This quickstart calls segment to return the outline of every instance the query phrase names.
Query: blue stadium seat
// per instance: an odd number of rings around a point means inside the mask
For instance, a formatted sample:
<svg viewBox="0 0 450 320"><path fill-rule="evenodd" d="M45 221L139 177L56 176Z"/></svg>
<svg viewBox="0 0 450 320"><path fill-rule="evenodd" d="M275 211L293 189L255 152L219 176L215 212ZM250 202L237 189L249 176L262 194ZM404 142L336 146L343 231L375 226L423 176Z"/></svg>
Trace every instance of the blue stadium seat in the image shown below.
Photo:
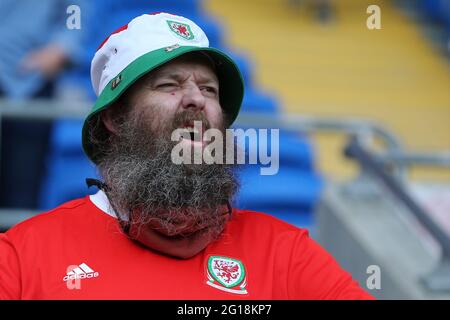
<svg viewBox="0 0 450 320"><path fill-rule="evenodd" d="M314 207L319 198L322 187L322 180L318 175L313 172L285 166L281 166L277 175L265 176L260 175L260 165L246 165L240 173L241 188L236 201L237 206L242 209L249 209L264 212L275 216L290 223L307 228L312 222L312 218Z"/></svg>
<svg viewBox="0 0 450 320"><path fill-rule="evenodd" d="M96 193L97 189L93 187L89 189L86 184L85 179L89 177L94 178L96 174L94 166L85 158L68 157L64 158L55 157L49 160L49 166L51 169L49 173L43 182L39 205L39 209L44 210L49 210L67 201L83 197L89 194Z"/></svg>
<svg viewBox="0 0 450 320"><path fill-rule="evenodd" d="M278 112L278 104L274 96L256 89L251 88L246 88L244 95L243 103L240 111L247 112L257 112L270 113L274 113Z"/></svg>
<svg viewBox="0 0 450 320"><path fill-rule="evenodd" d="M53 131L51 139L51 146L53 155L62 156L69 156L73 155L78 156L83 154L82 148L81 135L81 131L83 124L83 120L71 119L60 119L53 124Z"/></svg>
<svg viewBox="0 0 450 320"><path fill-rule="evenodd" d="M78 198L96 192L95 188L88 189L85 182L85 178L97 176L94 165L85 156L81 146L81 130L83 121L79 120L58 120L54 122L52 136L50 142L50 152L47 158L47 174L42 182L39 203L39 209L44 210L50 209L72 199Z"/></svg>
<svg viewBox="0 0 450 320"><path fill-rule="evenodd" d="M280 166L300 169L306 171L315 172L314 163L314 151L310 142L307 137L285 129L279 129L279 144L278 146ZM272 153L271 144L267 142L267 150L261 150L270 156ZM251 150L249 147L249 140L246 138L245 147L247 157ZM267 137L266 141L270 142L272 138L272 134L269 128L267 131ZM241 126L233 126L233 128L239 128L245 131L252 128ZM257 157L260 145L260 143L255 151ZM245 146L239 146L242 148Z"/></svg>
<svg viewBox="0 0 450 320"><path fill-rule="evenodd" d="M106 2L106 6L110 6L112 12L117 12L121 10L133 9L134 10L140 10L141 14L145 13L166 12L171 13L176 15L180 15L188 17L199 16L202 8L199 0L153 0L149 1L135 0L129 0L125 1L119 0L102 0Z"/></svg>
<svg viewBox="0 0 450 320"><path fill-rule="evenodd" d="M435 20L439 20L440 16L440 0L425 0L419 2L422 8L431 19Z"/></svg>
<svg viewBox="0 0 450 320"><path fill-rule="evenodd" d="M209 41L209 45L216 48L221 47L223 42L223 33L222 28L217 22L206 16L201 15L194 17L187 17L196 22L197 25L204 31L207 36Z"/></svg>
<svg viewBox="0 0 450 320"><path fill-rule="evenodd" d="M443 22L446 26L450 27L450 2L447 0L424 0L418 2L420 10L421 8L429 18L437 22Z"/></svg>
<svg viewBox="0 0 450 320"><path fill-rule="evenodd" d="M307 137L284 129L280 129L279 136L279 140L280 166L284 167L300 169L306 172L315 172L314 160L315 162L313 147Z"/></svg>
<svg viewBox="0 0 450 320"><path fill-rule="evenodd" d="M241 189L237 198L237 204L240 208L260 211L268 213L288 222L303 227L310 227L313 222L313 211L321 192L322 186L322 179L316 172L314 166L314 153L311 145L306 137L290 131L281 129L279 133L279 171L274 175L262 175L260 168L274 166L274 164L263 165L257 164L248 164L243 166L240 171ZM253 152L258 155L260 146L254 150L249 149L249 141L246 139L246 163L249 163L249 153ZM261 150L267 155L272 155L271 145L267 144L268 150ZM270 141L270 134L268 133L266 141ZM240 127L245 130L249 129Z"/></svg>

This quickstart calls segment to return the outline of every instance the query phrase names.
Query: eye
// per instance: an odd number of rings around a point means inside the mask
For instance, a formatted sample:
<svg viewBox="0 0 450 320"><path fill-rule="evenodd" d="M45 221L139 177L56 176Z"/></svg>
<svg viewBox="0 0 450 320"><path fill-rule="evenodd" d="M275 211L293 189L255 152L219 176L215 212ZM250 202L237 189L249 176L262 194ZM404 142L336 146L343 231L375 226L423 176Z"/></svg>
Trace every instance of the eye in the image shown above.
<svg viewBox="0 0 450 320"><path fill-rule="evenodd" d="M162 88L160 89L168 88L172 88L177 86L177 84L175 83L168 82L166 83L157 84L156 88Z"/></svg>
<svg viewBox="0 0 450 320"><path fill-rule="evenodd" d="M205 92L209 95L217 96L218 92L218 91L215 87L209 86L203 86L199 89L201 89L201 91Z"/></svg>

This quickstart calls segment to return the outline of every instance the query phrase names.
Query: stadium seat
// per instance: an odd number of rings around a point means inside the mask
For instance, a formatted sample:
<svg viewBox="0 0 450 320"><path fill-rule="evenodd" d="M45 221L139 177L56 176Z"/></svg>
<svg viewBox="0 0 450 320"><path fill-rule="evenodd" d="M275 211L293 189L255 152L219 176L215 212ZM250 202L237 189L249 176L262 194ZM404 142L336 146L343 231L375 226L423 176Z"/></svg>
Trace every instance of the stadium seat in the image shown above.
<svg viewBox="0 0 450 320"><path fill-rule="evenodd" d="M97 176L94 165L88 160L83 151L81 145L81 131L83 120L70 120L62 119L54 122L52 135L50 141L50 152L47 158L47 173L42 182L39 203L39 209L46 210L53 208L67 201L87 195L96 192L95 188L88 189L85 182L85 178Z"/></svg>
<svg viewBox="0 0 450 320"><path fill-rule="evenodd" d="M247 112L255 112L270 113L274 113L278 112L278 104L275 97L265 92L263 92L257 89L250 88L246 88L244 95L243 103L240 111Z"/></svg>
<svg viewBox="0 0 450 320"><path fill-rule="evenodd" d="M278 174L269 176L264 176L260 175L260 165L248 165L240 172L241 188L236 203L239 208L248 209L265 212L293 224L306 227L312 222L312 213L315 205L319 197L322 186L322 179L313 172L285 166L280 167Z"/></svg>
<svg viewBox="0 0 450 320"><path fill-rule="evenodd" d="M58 157L54 157L49 160L49 163L51 170L43 182L42 188L42 192L39 203L39 209L44 210L48 210L60 205L70 200L80 198L98 191L95 187L88 189L85 179L89 177L94 178L96 174L94 166L86 158L66 157L68 158Z"/></svg>
<svg viewBox="0 0 450 320"><path fill-rule="evenodd" d="M261 167L274 167L273 162L267 165L255 164L249 164L250 153L258 159L261 143L254 151L249 146L249 139L245 140L246 160L247 164L241 167L239 176L241 183L241 188L237 198L237 204L240 208L260 211L269 213L279 218L299 226L307 227L308 223L312 223L314 207L319 197L322 186L322 178L316 173L314 165L314 153L311 145L306 136L302 136L296 133L282 129L279 132L279 143L278 147L279 157L279 171L274 175L262 175ZM271 144L267 143L267 150L260 151L273 159L275 150L271 150ZM270 142L271 134L268 130L266 141ZM245 127L238 127L244 130L250 129Z"/></svg>
<svg viewBox="0 0 450 320"><path fill-rule="evenodd" d="M314 152L311 144L307 137L285 129L279 129L279 143L278 147L279 155L279 162L280 166L300 169L306 171L315 172L314 163ZM268 155L272 155L271 143L266 143L267 150L260 150ZM245 144L245 149L248 155L252 150L249 145L249 139L246 137ZM269 142L272 138L272 131L267 128L266 141ZM238 128L244 130L247 134L247 130L252 128L241 126L232 126L236 129ZM256 156L260 153L259 148L262 144L258 144L257 149L254 150ZM258 134L258 129L255 129L255 134ZM243 147L241 142L238 146ZM263 138L258 136L258 139Z"/></svg>

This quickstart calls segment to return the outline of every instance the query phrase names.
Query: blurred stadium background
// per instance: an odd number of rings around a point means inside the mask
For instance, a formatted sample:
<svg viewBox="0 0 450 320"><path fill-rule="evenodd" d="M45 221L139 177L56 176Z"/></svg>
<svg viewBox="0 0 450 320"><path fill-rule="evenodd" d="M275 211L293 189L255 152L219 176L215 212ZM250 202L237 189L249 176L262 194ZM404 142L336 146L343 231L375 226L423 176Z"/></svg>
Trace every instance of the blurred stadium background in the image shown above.
<svg viewBox="0 0 450 320"><path fill-rule="evenodd" d="M280 128L280 172L273 176L259 176L259 165L247 165L241 172L242 188L236 200L236 206L269 213L295 225L306 228L366 289L369 266L378 266L381 271L381 287L369 291L379 299L450 299L450 1L446 0L225 0L127 0L74 1L46 0L41 2L4 0L0 4L0 17L5 17L0 46L0 68L10 73L14 61L65 37L76 44L64 65L50 76L39 78L37 89L14 91L13 85L23 83L22 77L31 77L34 73L0 77L1 162L0 191L0 230L4 231L20 221L70 200L97 191L86 187L85 178L96 176L95 169L82 152L80 135L83 117L89 110L95 98L89 79L90 62L97 47L105 37L137 15L162 11L183 15L198 23L209 37L211 45L229 52L239 65L246 81L246 95L236 127ZM72 4L79 4L82 21L80 30L68 30L66 8ZM368 6L376 4L381 10L381 30L367 29ZM52 38L52 32L63 34Z"/></svg>

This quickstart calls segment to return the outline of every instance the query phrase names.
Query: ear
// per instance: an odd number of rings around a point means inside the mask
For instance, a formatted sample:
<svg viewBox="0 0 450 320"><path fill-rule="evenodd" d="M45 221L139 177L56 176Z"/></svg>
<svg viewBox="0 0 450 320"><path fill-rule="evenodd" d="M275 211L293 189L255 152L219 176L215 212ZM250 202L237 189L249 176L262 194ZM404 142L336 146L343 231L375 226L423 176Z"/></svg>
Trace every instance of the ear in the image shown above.
<svg viewBox="0 0 450 320"><path fill-rule="evenodd" d="M101 113L100 116L103 123L107 130L111 133L115 135L119 134L118 133L118 129L115 117L114 116L118 113L113 112L114 106L112 105Z"/></svg>

